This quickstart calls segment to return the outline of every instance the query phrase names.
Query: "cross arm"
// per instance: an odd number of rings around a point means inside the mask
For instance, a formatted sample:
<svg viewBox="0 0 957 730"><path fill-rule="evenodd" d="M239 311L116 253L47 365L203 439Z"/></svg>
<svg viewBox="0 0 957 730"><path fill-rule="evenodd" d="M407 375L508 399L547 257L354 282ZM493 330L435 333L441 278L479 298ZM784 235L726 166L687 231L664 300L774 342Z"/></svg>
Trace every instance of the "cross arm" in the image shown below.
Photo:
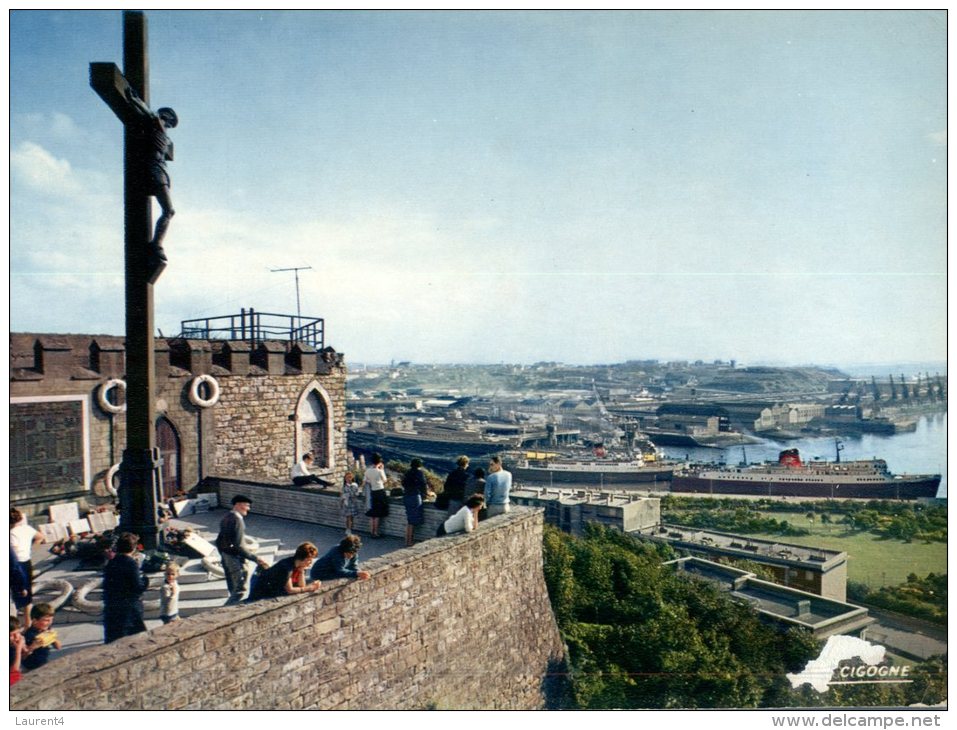
<svg viewBox="0 0 957 730"><path fill-rule="evenodd" d="M127 97L127 90L131 86L115 64L107 62L103 63L90 63L90 85L125 125L138 117L137 111Z"/></svg>

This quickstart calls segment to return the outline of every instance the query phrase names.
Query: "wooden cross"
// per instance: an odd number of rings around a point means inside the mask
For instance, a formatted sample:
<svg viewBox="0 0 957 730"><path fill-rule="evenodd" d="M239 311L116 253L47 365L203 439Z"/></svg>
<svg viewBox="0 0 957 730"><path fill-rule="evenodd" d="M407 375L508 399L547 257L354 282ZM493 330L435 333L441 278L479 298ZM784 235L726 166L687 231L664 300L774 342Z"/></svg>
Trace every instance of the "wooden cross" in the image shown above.
<svg viewBox="0 0 957 730"><path fill-rule="evenodd" d="M155 390L153 285L159 273L149 259L152 226L150 200L146 193L146 172L140 162L143 158L142 141L132 128L134 111L126 95L127 87L131 87L145 103L149 104L149 73L146 20L142 11L123 11L123 73L112 63L90 63L90 85L124 124L125 285L127 409L126 413L127 441L121 468L120 504L121 510L120 529L138 534L145 548L155 549L159 541L157 506L160 477L160 458L155 442Z"/></svg>

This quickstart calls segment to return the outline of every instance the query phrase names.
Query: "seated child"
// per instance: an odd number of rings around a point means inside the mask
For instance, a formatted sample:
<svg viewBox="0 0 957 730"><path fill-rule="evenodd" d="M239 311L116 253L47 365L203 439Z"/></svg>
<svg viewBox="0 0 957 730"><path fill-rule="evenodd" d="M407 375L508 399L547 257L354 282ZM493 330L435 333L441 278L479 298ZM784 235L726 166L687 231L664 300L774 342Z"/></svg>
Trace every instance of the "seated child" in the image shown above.
<svg viewBox="0 0 957 730"><path fill-rule="evenodd" d="M10 621L10 686L16 683L22 678L21 665L22 660L26 653L26 646L23 635L20 630L20 622L16 616L11 616Z"/></svg>
<svg viewBox="0 0 957 730"><path fill-rule="evenodd" d="M22 664L24 668L30 670L35 669L46 664L49 658L51 647L59 650L61 646L57 638L56 632L51 629L54 618L54 609L47 603L38 603L33 606L31 612L31 626L24 631L23 635L29 654L23 659Z"/></svg>

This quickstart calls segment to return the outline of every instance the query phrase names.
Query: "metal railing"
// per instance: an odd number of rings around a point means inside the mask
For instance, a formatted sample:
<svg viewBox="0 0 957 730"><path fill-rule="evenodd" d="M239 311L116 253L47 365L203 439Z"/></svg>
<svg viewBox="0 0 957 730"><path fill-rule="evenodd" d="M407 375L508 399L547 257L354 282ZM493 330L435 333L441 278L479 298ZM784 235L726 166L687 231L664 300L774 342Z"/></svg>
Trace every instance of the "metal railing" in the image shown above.
<svg viewBox="0 0 957 730"><path fill-rule="evenodd" d="M311 317L261 312L243 308L239 314L185 320L181 321L181 330L178 337L190 339L220 339L249 342L253 348L265 340L286 340L310 345L321 351L324 346L324 319Z"/></svg>

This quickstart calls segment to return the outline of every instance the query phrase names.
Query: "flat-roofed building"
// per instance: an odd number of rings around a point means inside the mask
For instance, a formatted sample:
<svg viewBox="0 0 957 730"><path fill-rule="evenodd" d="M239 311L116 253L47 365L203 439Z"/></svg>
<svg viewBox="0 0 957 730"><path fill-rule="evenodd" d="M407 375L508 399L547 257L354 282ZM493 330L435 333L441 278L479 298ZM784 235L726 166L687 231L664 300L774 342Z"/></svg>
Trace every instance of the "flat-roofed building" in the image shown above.
<svg viewBox="0 0 957 730"><path fill-rule="evenodd" d="M624 493L606 491L549 489L543 487L518 489L511 492L510 499L514 504L545 508L545 521L573 535L582 535L586 522L595 522L625 532L632 532L647 528L652 528L660 522L660 499Z"/></svg>
<svg viewBox="0 0 957 730"><path fill-rule="evenodd" d="M640 536L667 543L689 552L710 558L721 557L750 560L770 568L779 584L838 601L846 601L847 563L847 553L819 548L800 546L781 542L764 540L728 533L683 526L660 524L650 528L641 528Z"/></svg>
<svg viewBox="0 0 957 730"><path fill-rule="evenodd" d="M833 635L857 635L863 639L867 628L876 621L869 616L867 609L838 600L758 579L753 573L693 556L682 558L666 563L681 574L711 582L730 595L734 599L751 607L764 619L786 627L799 627L810 631L816 639L824 639Z"/></svg>

